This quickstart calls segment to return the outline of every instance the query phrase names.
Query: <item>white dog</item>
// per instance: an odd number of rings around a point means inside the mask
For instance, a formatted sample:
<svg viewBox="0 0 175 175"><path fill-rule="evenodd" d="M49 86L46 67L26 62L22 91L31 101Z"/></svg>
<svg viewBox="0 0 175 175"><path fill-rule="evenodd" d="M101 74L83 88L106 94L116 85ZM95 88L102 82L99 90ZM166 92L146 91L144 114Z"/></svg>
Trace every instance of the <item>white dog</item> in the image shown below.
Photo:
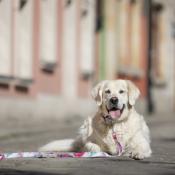
<svg viewBox="0 0 175 175"><path fill-rule="evenodd" d="M140 93L139 89L129 80L106 80L101 82L94 87L92 91L92 96L98 105L98 109L97 113L93 116L86 119L83 124L80 128L79 135L75 140L71 139L54 141L40 148L40 151L87 151L98 152L102 151L106 152L110 154L116 154L121 155L128 156L135 159L142 159L151 156L150 139L149 134L149 130L144 120L143 116L139 115L135 110L134 105Z"/></svg>

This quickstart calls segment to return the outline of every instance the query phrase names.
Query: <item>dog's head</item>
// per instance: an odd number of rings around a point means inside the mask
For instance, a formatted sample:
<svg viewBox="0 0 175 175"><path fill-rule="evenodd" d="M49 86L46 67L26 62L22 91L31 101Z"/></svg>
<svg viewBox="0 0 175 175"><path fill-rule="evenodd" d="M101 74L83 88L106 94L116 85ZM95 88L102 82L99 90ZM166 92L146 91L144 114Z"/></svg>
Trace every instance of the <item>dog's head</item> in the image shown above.
<svg viewBox="0 0 175 175"><path fill-rule="evenodd" d="M120 121L127 117L130 109L134 105L136 101L139 96L140 92L139 90L131 81L127 80L104 80L95 86L92 91L92 96L93 98L96 102L99 107L99 109L103 115L105 115L113 121Z"/></svg>

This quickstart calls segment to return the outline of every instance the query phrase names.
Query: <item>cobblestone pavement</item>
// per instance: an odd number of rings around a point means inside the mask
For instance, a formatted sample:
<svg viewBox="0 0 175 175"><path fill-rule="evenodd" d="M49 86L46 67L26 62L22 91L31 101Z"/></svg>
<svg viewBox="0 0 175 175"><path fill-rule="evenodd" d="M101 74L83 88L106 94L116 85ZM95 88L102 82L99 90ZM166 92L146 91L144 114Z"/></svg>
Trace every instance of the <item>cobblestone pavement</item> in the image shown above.
<svg viewBox="0 0 175 175"><path fill-rule="evenodd" d="M98 174L96 175L109 174L121 174L125 175L129 174L134 175L147 175L145 174L154 175L171 175L175 174L175 116L172 114L160 114L162 115L157 115L146 117L149 126L151 130L153 154L152 157L141 161L138 161L123 157L110 158L78 159L69 158L63 159L13 159L0 161L0 174L13 175L21 174L28 175L32 174L41 175L56 175L54 174L62 175L85 174L89 175ZM16 119L8 118L0 120L0 152L34 151L36 151L38 147L54 139L70 138L76 136L77 129L80 125L83 119L80 117L75 117L73 118L60 121L55 119L47 119L37 120L24 118L20 120Z"/></svg>

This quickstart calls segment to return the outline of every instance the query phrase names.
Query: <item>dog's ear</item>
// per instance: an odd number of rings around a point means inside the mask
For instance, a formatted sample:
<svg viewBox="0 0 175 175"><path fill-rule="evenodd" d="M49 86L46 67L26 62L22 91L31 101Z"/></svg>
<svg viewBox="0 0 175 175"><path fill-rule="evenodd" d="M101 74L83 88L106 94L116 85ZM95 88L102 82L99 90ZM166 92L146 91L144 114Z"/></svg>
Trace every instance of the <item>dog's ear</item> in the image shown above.
<svg viewBox="0 0 175 175"><path fill-rule="evenodd" d="M102 103L102 100L103 88L105 84L107 81L108 80L105 80L99 83L92 89L91 93L92 97L96 102L99 107Z"/></svg>
<svg viewBox="0 0 175 175"><path fill-rule="evenodd" d="M140 90L138 89L136 85L129 80L127 80L128 89L128 93L129 103L132 107L134 105L140 94Z"/></svg>

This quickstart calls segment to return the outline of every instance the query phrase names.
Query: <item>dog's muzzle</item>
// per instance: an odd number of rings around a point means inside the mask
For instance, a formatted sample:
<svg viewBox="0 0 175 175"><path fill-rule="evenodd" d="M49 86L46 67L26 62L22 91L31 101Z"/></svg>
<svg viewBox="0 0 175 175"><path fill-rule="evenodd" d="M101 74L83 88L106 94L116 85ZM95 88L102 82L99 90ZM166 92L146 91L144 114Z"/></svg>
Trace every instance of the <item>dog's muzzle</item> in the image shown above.
<svg viewBox="0 0 175 175"><path fill-rule="evenodd" d="M119 102L118 98L117 97L114 97L110 98L107 105L106 106L108 113L108 117L106 118L111 118L112 120L120 118L121 115L124 109L125 105Z"/></svg>

